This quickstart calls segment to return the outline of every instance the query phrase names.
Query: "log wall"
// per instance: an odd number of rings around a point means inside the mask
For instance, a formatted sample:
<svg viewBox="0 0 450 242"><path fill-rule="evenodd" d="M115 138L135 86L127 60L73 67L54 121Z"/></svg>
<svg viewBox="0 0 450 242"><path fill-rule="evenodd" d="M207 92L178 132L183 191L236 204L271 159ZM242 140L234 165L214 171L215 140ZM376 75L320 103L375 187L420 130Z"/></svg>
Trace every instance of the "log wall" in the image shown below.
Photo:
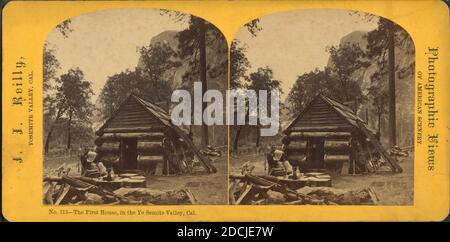
<svg viewBox="0 0 450 242"><path fill-rule="evenodd" d="M308 153L308 140L315 138L322 138L325 140L324 145L324 160L325 168L333 170L339 170L344 162L348 162L350 159L350 146L349 141L352 136L353 127L339 114L328 104L319 98L315 100L310 104L302 115L291 127L285 139L287 158L293 161L300 161L305 160Z"/></svg>

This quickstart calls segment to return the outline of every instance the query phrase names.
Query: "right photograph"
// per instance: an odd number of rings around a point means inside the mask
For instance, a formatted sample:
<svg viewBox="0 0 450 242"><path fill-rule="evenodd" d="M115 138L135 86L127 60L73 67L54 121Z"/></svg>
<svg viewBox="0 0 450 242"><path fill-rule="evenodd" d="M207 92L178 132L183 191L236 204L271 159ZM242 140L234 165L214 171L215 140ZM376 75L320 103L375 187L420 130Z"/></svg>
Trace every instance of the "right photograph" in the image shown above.
<svg viewBox="0 0 450 242"><path fill-rule="evenodd" d="M414 157L415 47L410 35L400 25L385 18L367 13L345 10L323 9L312 9L277 13L254 19L242 27L233 40L230 50L230 88L246 91L254 91L261 103L260 90L279 91L279 104L269 100L267 109L251 109L251 96L246 96L245 122L231 126L229 130L229 204L237 205L414 205ZM261 130L268 127L259 117L269 109L273 117L278 117L278 134L271 136L262 135ZM279 106L279 115L274 114L270 106ZM258 116L256 123L249 121Z"/></svg>

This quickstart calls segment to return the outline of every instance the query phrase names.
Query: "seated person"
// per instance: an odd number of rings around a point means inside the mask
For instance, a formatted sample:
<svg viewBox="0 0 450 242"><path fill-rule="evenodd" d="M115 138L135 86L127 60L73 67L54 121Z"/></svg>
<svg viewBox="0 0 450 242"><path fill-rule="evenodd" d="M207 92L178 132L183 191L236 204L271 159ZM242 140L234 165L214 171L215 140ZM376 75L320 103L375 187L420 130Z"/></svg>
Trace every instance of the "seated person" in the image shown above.
<svg viewBox="0 0 450 242"><path fill-rule="evenodd" d="M85 149L85 151L83 155L82 154L80 158L81 168L82 166L81 174L82 176L93 177L97 177L102 176L107 174L107 172L106 168L103 164L102 162L98 162L96 159L98 154L94 151L90 149Z"/></svg>
<svg viewBox="0 0 450 242"><path fill-rule="evenodd" d="M266 156L269 168L269 175L278 176L285 176L287 172L293 173L292 172L292 168L289 164L285 158L285 153L282 151L278 149L273 145L270 150L270 151Z"/></svg>

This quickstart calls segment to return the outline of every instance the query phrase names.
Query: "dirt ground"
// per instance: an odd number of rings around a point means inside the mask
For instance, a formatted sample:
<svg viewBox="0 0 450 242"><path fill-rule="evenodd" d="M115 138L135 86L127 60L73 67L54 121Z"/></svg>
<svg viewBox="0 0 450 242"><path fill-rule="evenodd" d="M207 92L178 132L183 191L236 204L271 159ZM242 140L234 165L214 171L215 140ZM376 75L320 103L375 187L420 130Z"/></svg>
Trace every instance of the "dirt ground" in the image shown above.
<svg viewBox="0 0 450 242"><path fill-rule="evenodd" d="M177 176L147 176L147 187L160 190L175 189L189 189L194 195L198 201L199 204L206 204L210 205L219 204L227 204L228 200L228 169L226 156L224 156L211 163L217 168L217 172L213 174L204 173L200 174L185 174Z"/></svg>
<svg viewBox="0 0 450 242"><path fill-rule="evenodd" d="M408 158L401 160L399 164L403 169L403 172L398 174L387 172L376 174L351 175L345 174L332 176L332 186L336 188L353 190L352 189L368 188L369 187L373 189L380 200L380 205L413 205L413 193L414 181L413 176L414 174L413 153ZM230 161L230 173L239 172L239 167L245 162L249 161L255 168L252 174L266 174L264 163L265 159L263 154L240 155L239 158L231 156ZM349 167L344 165L344 170Z"/></svg>
<svg viewBox="0 0 450 242"><path fill-rule="evenodd" d="M147 177L147 187L153 189L167 191L167 190L188 189L192 192L198 201L199 204L227 204L228 192L228 169L226 156L223 156L215 160L213 159L213 165L217 168L217 172L213 174L206 173L194 174L188 174L169 176L164 176L160 175ZM80 175L79 164L79 156L75 154L71 155L57 156L47 156L44 160L44 174L63 165L71 168L69 175Z"/></svg>

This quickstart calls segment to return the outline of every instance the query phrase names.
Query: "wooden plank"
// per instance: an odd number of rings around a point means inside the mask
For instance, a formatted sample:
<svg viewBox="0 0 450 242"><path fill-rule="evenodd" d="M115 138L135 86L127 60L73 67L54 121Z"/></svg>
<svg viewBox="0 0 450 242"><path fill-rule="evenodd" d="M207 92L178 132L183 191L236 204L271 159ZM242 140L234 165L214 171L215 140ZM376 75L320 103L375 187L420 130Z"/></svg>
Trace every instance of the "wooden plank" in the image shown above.
<svg viewBox="0 0 450 242"><path fill-rule="evenodd" d="M217 170L211 163L210 159L202 154L201 153L187 135L177 126L172 126L173 130L175 131L177 135L181 137L187 145L190 150L197 156L203 165L207 170L207 171L211 173L215 173L218 171Z"/></svg>
<svg viewBox="0 0 450 242"><path fill-rule="evenodd" d="M151 132L147 133L141 132L143 133L106 133L99 137L105 140L113 140L127 138L164 138L164 133L160 132Z"/></svg>
<svg viewBox="0 0 450 242"><path fill-rule="evenodd" d="M365 126L360 120L356 120L356 122L358 126L362 131L369 139L369 141L388 162L395 173L396 172L401 173L403 170L398 164L395 159L390 156L389 155L384 149L375 136Z"/></svg>
<svg viewBox="0 0 450 242"><path fill-rule="evenodd" d="M342 117L338 116L334 114L328 114L324 115L307 115L301 118L303 119L300 120L320 120L329 119L338 120L342 120Z"/></svg>
<svg viewBox="0 0 450 242"><path fill-rule="evenodd" d="M122 116L123 114L123 116L132 115L149 115L144 109L142 110L125 110L119 113L114 117L116 117L120 115Z"/></svg>
<svg viewBox="0 0 450 242"><path fill-rule="evenodd" d="M352 130L351 126L295 126L291 128L291 132L309 132L307 131L314 132L319 131L326 132L341 131L345 131L349 132Z"/></svg>
<svg viewBox="0 0 450 242"><path fill-rule="evenodd" d="M142 132L164 132L167 128L164 126L159 126L147 127L143 126L141 127L137 126L139 127L131 127L111 128L106 128L103 130L95 134L100 135L104 133L115 133Z"/></svg>
<svg viewBox="0 0 450 242"><path fill-rule="evenodd" d="M164 133L158 132L154 132L152 133L106 133L96 139L95 142L96 145L101 145L103 142L108 141L119 141L120 139L133 138L151 140L159 141L163 139L164 137Z"/></svg>
<svg viewBox="0 0 450 242"><path fill-rule="evenodd" d="M351 133L349 132L291 132L289 136L291 140L295 140L299 138L343 138L347 138L351 137Z"/></svg>
<svg viewBox="0 0 450 242"><path fill-rule="evenodd" d="M245 190L241 193L239 198L237 199L235 204L238 205L242 203L243 201L248 200L250 196L254 195L255 194L250 191L253 189L253 184L247 184Z"/></svg>
<svg viewBox="0 0 450 242"><path fill-rule="evenodd" d="M136 118L139 117L155 117L147 112L143 111L141 112L122 112L118 114L115 118L130 117Z"/></svg>
<svg viewBox="0 0 450 242"><path fill-rule="evenodd" d="M116 117L113 121L119 122L123 122L140 121L144 121L149 122L147 121L153 122L157 121L157 119L153 117L146 116L144 117Z"/></svg>
<svg viewBox="0 0 450 242"><path fill-rule="evenodd" d="M146 112L131 113L123 112L124 113L120 113L114 118L121 118L125 117L132 118L140 118L151 117L155 117Z"/></svg>
<svg viewBox="0 0 450 242"><path fill-rule="evenodd" d="M60 185L63 186L62 189L61 193L57 195L59 196L57 197L54 205L59 205L66 196L68 193L70 189L70 185L64 184Z"/></svg>
<svg viewBox="0 0 450 242"><path fill-rule="evenodd" d="M119 124L115 124L108 127L113 128L126 128L143 127L150 127L148 128L155 126L155 124L142 124L144 125L137 124L133 124L123 125ZM152 130L151 132L153 132ZM130 133L132 133L131 131Z"/></svg>
<svg viewBox="0 0 450 242"><path fill-rule="evenodd" d="M310 124L317 125L328 125L333 126L340 125L344 125L347 123L346 121L342 119L336 120L331 119L317 120L303 120L303 119L298 122L299 127L300 126L305 125L312 125Z"/></svg>
<svg viewBox="0 0 450 242"><path fill-rule="evenodd" d="M142 120L136 120L132 121L124 120L114 120L110 123L109 127L113 127L114 125L125 126L125 127L129 125L140 125L144 126L149 125L157 125L160 123L156 120L146 119Z"/></svg>

